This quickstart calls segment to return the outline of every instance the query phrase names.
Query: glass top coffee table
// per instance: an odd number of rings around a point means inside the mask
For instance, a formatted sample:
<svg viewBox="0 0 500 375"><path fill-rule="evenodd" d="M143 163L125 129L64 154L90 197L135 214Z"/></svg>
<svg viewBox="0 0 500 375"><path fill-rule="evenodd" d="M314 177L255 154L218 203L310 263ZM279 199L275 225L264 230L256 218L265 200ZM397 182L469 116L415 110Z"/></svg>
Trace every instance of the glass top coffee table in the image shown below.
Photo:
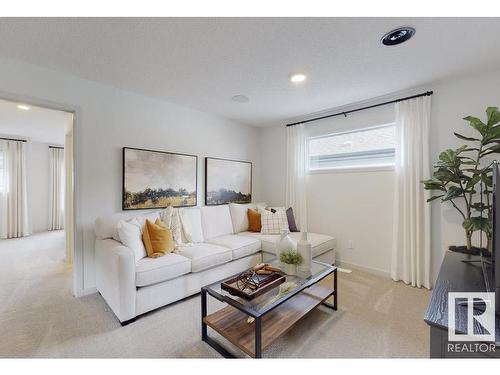
<svg viewBox="0 0 500 375"><path fill-rule="evenodd" d="M208 326L249 356L255 358L261 358L263 350L284 334L297 322L307 314L320 305L324 305L337 311L338 297L337 268L328 264L312 261L311 272L306 273L300 272L295 276L286 275L285 283L280 285L251 300L232 295L221 287L222 280L202 288L201 292L202 318L202 339L226 358L231 358L235 356L208 335ZM227 306L207 316L207 294L220 301L227 303ZM333 274L333 281L331 286L318 282ZM285 286L288 291L284 294L279 292L281 285ZM325 301L333 295L333 305ZM270 263L275 266L280 264L276 261Z"/></svg>

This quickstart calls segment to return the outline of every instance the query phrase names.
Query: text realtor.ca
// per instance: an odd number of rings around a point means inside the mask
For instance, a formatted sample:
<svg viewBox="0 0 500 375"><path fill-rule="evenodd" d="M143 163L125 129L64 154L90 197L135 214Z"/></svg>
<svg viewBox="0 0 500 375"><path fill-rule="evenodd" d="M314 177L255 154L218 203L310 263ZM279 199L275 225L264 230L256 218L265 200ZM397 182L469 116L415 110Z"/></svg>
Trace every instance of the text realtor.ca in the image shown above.
<svg viewBox="0 0 500 375"><path fill-rule="evenodd" d="M496 351L495 336L495 293L452 292L454 293L448 293L448 319L449 325L447 351L451 353L491 353ZM466 316L466 327L461 330L458 329L456 316L457 310L462 315ZM481 305L481 309L476 308Z"/></svg>

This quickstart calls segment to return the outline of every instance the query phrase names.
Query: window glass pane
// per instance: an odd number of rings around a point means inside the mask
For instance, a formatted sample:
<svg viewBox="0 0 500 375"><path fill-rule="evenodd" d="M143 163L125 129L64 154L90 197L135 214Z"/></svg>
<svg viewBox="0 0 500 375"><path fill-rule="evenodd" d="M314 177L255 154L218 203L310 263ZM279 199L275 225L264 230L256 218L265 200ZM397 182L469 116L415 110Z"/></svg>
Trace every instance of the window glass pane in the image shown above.
<svg viewBox="0 0 500 375"><path fill-rule="evenodd" d="M393 124L360 130L329 135L324 137L312 138L309 141L309 149L310 169L318 169L350 167L394 165L395 143L395 126Z"/></svg>

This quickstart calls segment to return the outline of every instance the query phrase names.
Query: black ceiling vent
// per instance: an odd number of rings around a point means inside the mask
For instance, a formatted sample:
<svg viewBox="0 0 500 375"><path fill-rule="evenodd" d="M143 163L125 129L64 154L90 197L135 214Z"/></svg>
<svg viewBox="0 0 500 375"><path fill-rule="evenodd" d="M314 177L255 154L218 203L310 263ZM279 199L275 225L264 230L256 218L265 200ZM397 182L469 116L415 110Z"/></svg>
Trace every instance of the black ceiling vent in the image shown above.
<svg viewBox="0 0 500 375"><path fill-rule="evenodd" d="M404 42L408 40L415 34L416 30L411 27L401 27L391 31L383 36L382 40L382 44L387 46L391 46L399 44Z"/></svg>

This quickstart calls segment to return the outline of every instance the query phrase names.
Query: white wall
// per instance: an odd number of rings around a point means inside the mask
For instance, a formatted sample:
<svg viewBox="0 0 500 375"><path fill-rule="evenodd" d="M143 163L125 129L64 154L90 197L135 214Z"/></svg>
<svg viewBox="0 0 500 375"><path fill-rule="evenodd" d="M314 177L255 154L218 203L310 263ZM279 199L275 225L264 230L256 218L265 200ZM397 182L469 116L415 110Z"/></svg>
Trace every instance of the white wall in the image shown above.
<svg viewBox="0 0 500 375"><path fill-rule="evenodd" d="M492 70L468 75L451 80L441 82L433 86L434 92L432 105L431 132L431 152L432 160L437 160L439 153L447 148L457 148L465 143L454 136L453 131L469 136L474 134L469 125L461 119L469 115L481 118L484 122L486 118L485 110L489 106L495 106L500 107L500 70ZM437 202L433 204L431 220L432 224L432 264L435 276L438 273L442 258L448 245L465 244L465 236L461 224L460 218L456 211L448 205L441 205ZM500 154L496 157L500 160Z"/></svg>
<svg viewBox="0 0 500 375"><path fill-rule="evenodd" d="M49 144L29 141L26 146L27 148L26 160L28 208L28 214L32 231L39 232L48 230L49 218L49 152L48 148Z"/></svg>
<svg viewBox="0 0 500 375"><path fill-rule="evenodd" d="M339 258L341 262L349 263L376 273L389 275L390 269L390 257L392 238L393 204L393 183L394 171L375 171L371 172L330 173L308 175L308 229L333 235L337 238ZM468 115L475 115L484 119L486 106L500 106L500 70L489 72L481 72L427 85L415 90L420 91L433 90L431 121L431 158L435 161L442 150L459 146L463 143L453 135L454 130L466 135L472 134L463 118ZM285 196L286 156L286 131L283 123L273 127L261 129L262 159L264 167L262 171L262 199L272 204L283 205ZM460 219L452 207L435 202L432 206L432 265L434 278L438 273L442 258L448 245L465 243ZM350 114L347 119L340 117L310 124L307 131L314 135L387 122L394 118L393 106ZM353 240L354 249L347 249L349 240Z"/></svg>
<svg viewBox="0 0 500 375"><path fill-rule="evenodd" d="M72 108L76 110L75 142L76 162L76 239L78 250L74 257L82 257L84 275L76 280L77 293L93 292L95 285L94 262L94 234L93 225L95 217L121 211L122 170L121 147L127 146L194 154L199 155L198 204L203 203L203 157L210 156L253 161L253 190L254 199L260 200L259 184L260 162L258 129L247 126L209 114L179 106L163 101L120 90L104 85L8 59L0 59L0 79L3 91L0 95L9 98L21 98L26 102L31 97L35 103L55 105L63 109Z"/></svg>
<svg viewBox="0 0 500 375"><path fill-rule="evenodd" d="M356 266L385 276L390 268L393 206L393 183L394 171L355 171L339 173L309 173L307 183L308 231L329 234L337 238L337 260L347 266ZM262 130L264 148L262 158L265 167L262 172L264 200L272 204L284 205L286 168L285 164L286 146L286 128L281 125ZM336 117L312 123L306 127L307 134L311 136L394 122L393 106L389 106L351 114L347 117ZM354 249L348 249L350 241Z"/></svg>

